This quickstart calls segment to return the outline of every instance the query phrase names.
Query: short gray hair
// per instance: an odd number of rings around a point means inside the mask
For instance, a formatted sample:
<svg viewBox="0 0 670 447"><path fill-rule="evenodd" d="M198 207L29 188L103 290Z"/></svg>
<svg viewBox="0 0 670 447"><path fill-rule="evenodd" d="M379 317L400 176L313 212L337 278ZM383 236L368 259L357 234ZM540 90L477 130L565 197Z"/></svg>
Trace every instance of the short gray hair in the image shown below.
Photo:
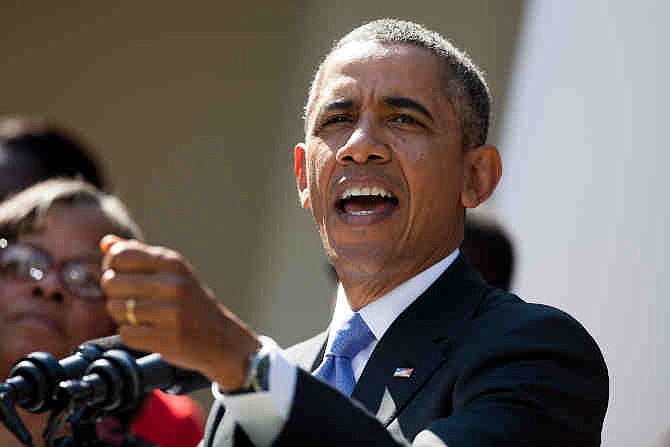
<svg viewBox="0 0 670 447"><path fill-rule="evenodd" d="M411 45L426 49L439 58L445 69L447 96L459 119L463 133L463 148L478 147L486 143L490 118L490 93L482 72L472 61L466 53L458 49L448 40L436 32L427 29L421 25L412 22L394 19L380 19L365 24L355 29L336 42L321 62L313 79L304 112L305 120L309 117L319 88L325 64L332 53L348 44L356 42L376 42L392 44Z"/></svg>

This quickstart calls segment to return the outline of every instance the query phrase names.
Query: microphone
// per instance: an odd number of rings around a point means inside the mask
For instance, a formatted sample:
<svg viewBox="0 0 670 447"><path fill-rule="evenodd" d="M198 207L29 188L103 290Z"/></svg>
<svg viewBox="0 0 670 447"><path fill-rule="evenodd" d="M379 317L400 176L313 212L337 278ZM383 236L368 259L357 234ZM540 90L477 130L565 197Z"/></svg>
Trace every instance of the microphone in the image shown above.
<svg viewBox="0 0 670 447"><path fill-rule="evenodd" d="M72 402L83 405L108 411L124 411L139 404L146 393L156 389L160 389L171 394L182 394L210 386L210 381L197 371L178 368L164 361L159 353L153 353L137 359L127 351L120 349L115 349L106 352L89 366L84 377L79 380L65 380L59 384L54 397L62 405L68 405Z"/></svg>
<svg viewBox="0 0 670 447"><path fill-rule="evenodd" d="M53 399L55 388L60 381L67 378L81 377L90 363L101 356L105 351L121 345L120 336L112 336L92 340L85 342L78 347L73 354L59 361L47 352L33 352L20 361L13 367L7 380L0 384L0 420L24 445L33 446L32 437L17 414L14 405L17 404L31 412L42 412L54 407L56 403Z"/></svg>
<svg viewBox="0 0 670 447"><path fill-rule="evenodd" d="M52 355L46 352L35 352L28 355L17 363L12 369L8 378L0 387L3 391L3 398L10 400L28 411L35 413L44 412L54 407L53 395L59 383L64 380L82 377L90 364L102 356L105 351L123 346L119 336L115 335L84 342L69 356L59 361Z"/></svg>

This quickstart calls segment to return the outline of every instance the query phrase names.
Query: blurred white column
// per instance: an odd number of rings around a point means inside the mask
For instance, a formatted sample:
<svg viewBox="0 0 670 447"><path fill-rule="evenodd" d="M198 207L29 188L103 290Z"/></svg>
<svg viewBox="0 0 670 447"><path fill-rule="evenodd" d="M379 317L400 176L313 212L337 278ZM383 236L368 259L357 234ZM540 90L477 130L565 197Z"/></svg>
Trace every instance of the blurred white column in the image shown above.
<svg viewBox="0 0 670 447"><path fill-rule="evenodd" d="M581 320L601 345L610 370L610 401L603 446L647 446L656 434L670 424L670 330L666 322L670 316L670 291L667 229L670 223L670 149L664 145L668 123L670 64L668 58L670 3L650 0L627 1L529 0L517 53L515 74L501 120L501 147L504 152L504 178L497 196L497 210L517 239L520 261L514 286L522 296L561 307Z"/></svg>

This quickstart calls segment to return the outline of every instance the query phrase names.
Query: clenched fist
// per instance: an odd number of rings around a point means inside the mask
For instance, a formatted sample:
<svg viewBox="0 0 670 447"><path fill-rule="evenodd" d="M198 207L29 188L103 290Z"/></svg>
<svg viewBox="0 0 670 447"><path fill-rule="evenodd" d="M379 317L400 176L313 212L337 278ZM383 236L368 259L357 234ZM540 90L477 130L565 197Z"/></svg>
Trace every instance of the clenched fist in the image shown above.
<svg viewBox="0 0 670 447"><path fill-rule="evenodd" d="M166 361L185 368L199 370L211 380L218 382L223 390L233 390L241 387L246 377L248 357L261 347L258 338L241 320L222 304L216 302L213 294L198 278L190 264L178 253L168 248L152 246L133 240L125 240L109 234L101 240L100 245L103 255L101 286L108 298L108 310L118 324L121 337L124 343L135 349L160 353Z"/></svg>

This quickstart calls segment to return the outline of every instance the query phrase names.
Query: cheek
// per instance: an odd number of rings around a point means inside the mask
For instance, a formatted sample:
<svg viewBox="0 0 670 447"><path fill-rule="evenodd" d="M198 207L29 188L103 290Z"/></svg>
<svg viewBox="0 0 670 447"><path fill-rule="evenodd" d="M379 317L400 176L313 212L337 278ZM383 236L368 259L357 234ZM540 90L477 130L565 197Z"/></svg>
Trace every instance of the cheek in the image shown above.
<svg viewBox="0 0 670 447"><path fill-rule="evenodd" d="M435 153L435 148L431 149L420 149L415 151L411 151L406 157L406 163L411 166L414 173L414 180L423 184L423 187L429 189L436 189L445 193L449 191L454 192L462 188L463 176L463 160L461 154Z"/></svg>
<svg viewBox="0 0 670 447"><path fill-rule="evenodd" d="M415 166L420 170L426 166L431 164L426 162L430 160L431 156L435 158L435 153L436 149L427 138L410 138L405 135L393 135L392 142L393 147L399 148L396 153L406 165Z"/></svg>
<svg viewBox="0 0 670 447"><path fill-rule="evenodd" d="M308 166L308 170L310 190L312 197L317 196L318 201L319 201L326 196L328 188L333 164L335 160L332 151L325 149L317 150L313 156L309 161Z"/></svg>
<svg viewBox="0 0 670 447"><path fill-rule="evenodd" d="M0 341L4 338L5 334L8 330L7 325L8 323L7 318L12 311L13 306L12 305L14 300L11 297L15 296L4 286L0 286Z"/></svg>
<svg viewBox="0 0 670 447"><path fill-rule="evenodd" d="M327 177L326 172L329 162L331 158L331 152L328 150L319 150L315 155L313 159L312 168L312 173L316 183L320 183Z"/></svg>
<svg viewBox="0 0 670 447"><path fill-rule="evenodd" d="M73 302L72 311L68 318L68 328L70 339L73 343L78 344L85 340L107 336L115 332L115 324L106 310L104 303L89 304Z"/></svg>
<svg viewBox="0 0 670 447"><path fill-rule="evenodd" d="M12 311L16 306L18 300L22 298L25 299L26 295L29 291L26 286L18 283L14 284L10 281L0 281L0 321L8 313Z"/></svg>
<svg viewBox="0 0 670 447"><path fill-rule="evenodd" d="M435 223L441 220L450 218L456 212L460 202L461 193L463 186L463 168L462 158L457 155L441 154L437 155L429 148L410 151L403 155L403 167L410 191L413 212L417 215L425 216L429 223ZM437 206L438 202L442 206Z"/></svg>
<svg viewBox="0 0 670 447"><path fill-rule="evenodd" d="M2 319L10 308L12 300L8 297L16 296L12 292L11 288L4 284L0 284L0 319Z"/></svg>

